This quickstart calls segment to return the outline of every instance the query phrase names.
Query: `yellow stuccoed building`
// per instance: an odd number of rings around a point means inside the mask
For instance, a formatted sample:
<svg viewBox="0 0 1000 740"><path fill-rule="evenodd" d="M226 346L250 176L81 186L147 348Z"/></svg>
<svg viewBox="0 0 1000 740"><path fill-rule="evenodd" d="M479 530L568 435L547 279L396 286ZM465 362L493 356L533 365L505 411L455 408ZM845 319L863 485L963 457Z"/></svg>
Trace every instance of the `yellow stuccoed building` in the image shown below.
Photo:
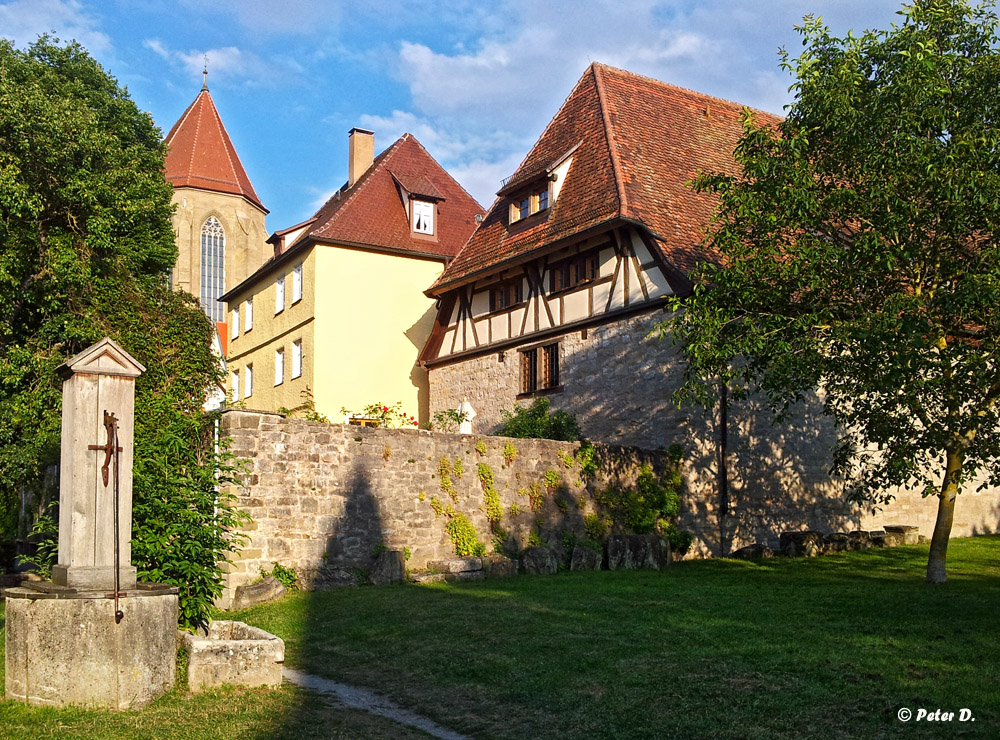
<svg viewBox="0 0 1000 740"><path fill-rule="evenodd" d="M354 128L349 135L349 181L308 221L276 232L268 239L274 255L257 270L221 297L226 305L228 344L227 392L230 402L261 410L315 411L335 421L344 419L343 408L359 416L365 406L378 402L390 405L402 401L404 411L422 422L429 420L428 377L417 361L419 354L433 327L436 303L423 294L468 239L483 209L409 134L405 134L375 159L372 132Z"/></svg>

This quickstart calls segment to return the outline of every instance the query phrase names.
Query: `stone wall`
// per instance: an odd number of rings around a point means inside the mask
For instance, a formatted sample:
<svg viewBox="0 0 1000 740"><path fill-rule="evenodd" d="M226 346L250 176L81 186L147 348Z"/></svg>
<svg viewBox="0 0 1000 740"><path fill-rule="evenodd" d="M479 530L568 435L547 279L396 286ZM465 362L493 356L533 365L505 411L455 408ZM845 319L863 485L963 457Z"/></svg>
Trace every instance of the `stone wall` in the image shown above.
<svg viewBox="0 0 1000 740"><path fill-rule="evenodd" d="M276 562L295 568L308 586L321 586L354 581L356 569L367 569L373 564L377 546L410 551L409 568L455 555L445 528L448 515L435 513L436 502L468 516L488 550L492 549L478 464L489 465L504 513L502 526L524 546L531 530L541 524L542 535L555 542L566 529L584 533L580 496L588 497L577 468L567 466L579 444L540 440L515 440L404 429L392 430L310 422L274 414L234 410L223 413L222 430L230 438L232 451L249 462L245 485L235 489L239 506L254 519L246 531L252 540L228 569L224 606L230 603L237 587L254 580ZM606 486L611 480L630 485L643 462L660 465L663 455L624 448L601 448L608 467L594 485ZM532 512L527 491L533 484L543 489L546 498L540 511ZM447 461L451 494L442 487L442 460ZM544 487L547 471L556 484Z"/></svg>
<svg viewBox="0 0 1000 740"><path fill-rule="evenodd" d="M669 341L649 337L656 324L666 318L661 311L641 314L585 330L568 333L550 340L560 342L560 390L546 394L553 409L563 409L576 415L587 438L650 449L670 445L688 418L671 403L672 395L682 381L683 365ZM486 433L493 433L502 421L501 411L514 408L520 388L520 356L518 350L510 349L503 353L493 352L455 363L435 366L429 370L431 414L443 409L455 409L467 398L477 412L476 429Z"/></svg>
<svg viewBox="0 0 1000 740"><path fill-rule="evenodd" d="M410 551L410 569L454 555L446 530L447 515L434 513L435 502L467 515L488 550L492 549L478 464L489 466L504 514L501 524L522 547L533 529L554 547L560 547L564 533L582 536L584 514L597 510L592 493L613 484L631 486L642 463L662 471L663 453L624 447L597 446L602 472L587 486L572 458L579 444L409 430L392 430L314 423L273 414L232 410L223 414L222 425L235 453L249 461L245 485L235 490L239 506L254 518L247 531L252 540L229 569L222 607L229 604L237 587L252 581L276 562L295 568L308 586L355 582L357 569L370 569L378 546ZM803 411L778 431L759 421L764 415L751 408L735 425L739 442L730 452L730 508L720 517L714 446L694 443L711 437L711 427L686 426L677 433L686 450L680 526L696 536L691 555L720 555L757 542L777 547L780 533L787 530L849 531L899 523L920 526L920 534L931 535L937 501L902 493L893 504L875 515L846 504L839 484L822 474L820 450L830 433L827 420ZM956 508L955 537L1000 530L1000 496L995 491L962 493ZM532 512L528 492L534 484L545 491L541 510ZM442 486L442 460L446 461L451 486ZM555 485L544 485L547 472Z"/></svg>

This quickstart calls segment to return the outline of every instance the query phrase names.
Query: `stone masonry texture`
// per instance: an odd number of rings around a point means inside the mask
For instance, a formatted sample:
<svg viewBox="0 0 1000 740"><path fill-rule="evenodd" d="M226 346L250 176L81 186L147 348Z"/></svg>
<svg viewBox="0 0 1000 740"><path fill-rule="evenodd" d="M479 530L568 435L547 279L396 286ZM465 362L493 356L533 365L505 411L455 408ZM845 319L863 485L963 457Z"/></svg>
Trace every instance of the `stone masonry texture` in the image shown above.
<svg viewBox="0 0 1000 740"><path fill-rule="evenodd" d="M583 481L573 457L579 443L453 434L412 429L380 429L311 422L267 413L233 410L223 413L222 428L235 454L248 462L244 484L234 488L238 506L253 518L246 530L251 542L226 565L227 584L219 606L228 607L237 587L254 581L275 563L294 567L306 588L355 583L373 567L379 550L410 550L406 566L412 570L456 554L445 530L448 509L467 515L488 552L493 550L482 485L478 476L480 463L488 468L503 511L501 527L523 549L533 529L554 549L562 549L567 534L582 538L584 515L599 511L592 494L610 485L633 486L640 467L647 463L662 472L665 454L637 448L596 445L601 469L595 481ZM675 438L685 449L679 526L695 535L691 556L717 556L757 542L777 547L781 532L811 530L826 532L879 529L887 524L914 525L925 536L932 534L937 500L902 491L891 505L874 514L846 503L841 485L827 476L823 456L816 452L832 435L823 417L804 411L777 430L762 420L766 415L748 407L731 421L729 508L721 515L711 423L679 425ZM968 491L959 497L953 536L997 532L1000 508L997 491ZM531 509L532 492L541 505L536 512Z"/></svg>

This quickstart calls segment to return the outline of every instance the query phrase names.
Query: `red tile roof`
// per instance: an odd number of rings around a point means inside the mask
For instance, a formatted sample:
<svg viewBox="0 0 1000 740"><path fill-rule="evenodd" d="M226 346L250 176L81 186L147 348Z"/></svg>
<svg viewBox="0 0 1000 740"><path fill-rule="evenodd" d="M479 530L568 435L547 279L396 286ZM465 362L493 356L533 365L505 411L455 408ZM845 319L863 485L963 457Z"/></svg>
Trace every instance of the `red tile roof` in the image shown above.
<svg viewBox="0 0 1000 740"><path fill-rule="evenodd" d="M169 148L165 165L165 178L175 187L189 187L240 195L267 213L247 175L225 128L207 88L203 88L195 99L167 134L165 142Z"/></svg>
<svg viewBox="0 0 1000 740"><path fill-rule="evenodd" d="M475 217L485 211L441 166L410 133L406 133L376 158L372 165L350 189L345 185L316 212L314 223L299 240L311 238L331 242L341 242L450 258L457 254L476 227ZM406 206L397 183L415 195L420 195L436 200L437 218L434 238L413 234L407 216Z"/></svg>
<svg viewBox="0 0 1000 740"><path fill-rule="evenodd" d="M551 166L576 146L558 199L545 216L508 230L508 199L501 197L493 205L480 227L427 293L435 296L506 263L519 261L554 242L619 218L640 222L657 237L663 258L684 273L708 256L699 245L716 203L713 197L696 193L686 185L699 170L732 171L736 164L731 156L741 132L740 115L745 106L596 63L589 67L524 160L500 191L504 196L543 177ZM756 112L758 122L774 124L781 119L771 114Z"/></svg>

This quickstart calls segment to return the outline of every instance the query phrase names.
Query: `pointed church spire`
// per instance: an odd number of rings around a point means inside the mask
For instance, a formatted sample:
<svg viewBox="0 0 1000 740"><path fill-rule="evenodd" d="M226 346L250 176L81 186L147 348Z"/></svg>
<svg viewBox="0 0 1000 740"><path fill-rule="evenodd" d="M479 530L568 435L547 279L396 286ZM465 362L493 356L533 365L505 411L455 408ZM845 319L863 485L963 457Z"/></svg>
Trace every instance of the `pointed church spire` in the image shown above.
<svg viewBox="0 0 1000 740"><path fill-rule="evenodd" d="M207 87L207 68L206 64L204 86L195 99L167 135L165 141L168 151L165 163L165 177L175 187L190 187L238 195L267 213L255 191L224 126Z"/></svg>
<svg viewBox="0 0 1000 740"><path fill-rule="evenodd" d="M207 53L204 57L203 78L203 85L202 90L208 92L207 79L207 74L208 74L207 70L208 58Z"/></svg>

